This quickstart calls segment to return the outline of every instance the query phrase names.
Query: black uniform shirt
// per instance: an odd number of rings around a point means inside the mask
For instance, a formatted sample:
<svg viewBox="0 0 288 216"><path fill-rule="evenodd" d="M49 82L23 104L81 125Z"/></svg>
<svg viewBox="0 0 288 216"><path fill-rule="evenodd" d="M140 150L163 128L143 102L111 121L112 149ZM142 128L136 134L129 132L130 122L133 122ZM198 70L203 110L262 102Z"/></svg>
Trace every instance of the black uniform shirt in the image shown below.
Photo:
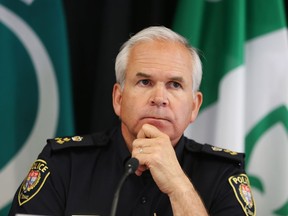
<svg viewBox="0 0 288 216"><path fill-rule="evenodd" d="M24 213L46 215L94 215L106 216L110 214L113 197L117 186L125 170L124 164L131 156L123 139L120 128L102 133L98 133L81 137L77 136L60 138L49 140L47 144L31 168L29 173L16 193L9 214ZM255 214L255 207L248 180L243 167L243 154L233 152L207 145L199 144L183 136L180 140L175 149L178 159L184 171L188 176L198 192L211 216L238 216ZM160 191L154 181L149 171L145 171L140 177L133 174L127 178L121 190L117 211L117 216L172 216L173 214L168 196Z"/></svg>

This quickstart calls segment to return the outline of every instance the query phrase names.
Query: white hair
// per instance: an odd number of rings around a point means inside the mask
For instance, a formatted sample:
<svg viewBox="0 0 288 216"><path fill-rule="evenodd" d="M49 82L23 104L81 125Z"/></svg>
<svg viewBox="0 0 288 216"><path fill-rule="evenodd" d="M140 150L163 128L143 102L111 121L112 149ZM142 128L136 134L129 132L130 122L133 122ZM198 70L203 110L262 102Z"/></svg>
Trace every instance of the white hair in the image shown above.
<svg viewBox="0 0 288 216"><path fill-rule="evenodd" d="M197 52L196 49L189 45L189 43L186 38L176 33L170 29L163 26L153 26L145 29L139 32L133 36L127 41L123 44L116 58L115 67L116 76L116 80L121 86L123 88L125 81L125 77L126 69L128 62L129 55L131 50L137 43L145 41L149 41L162 40L166 41L177 42L184 45L187 49L191 55L193 65L194 65L191 72L192 78L193 83L192 84L193 92L197 92L199 89L202 77L202 68L201 61Z"/></svg>

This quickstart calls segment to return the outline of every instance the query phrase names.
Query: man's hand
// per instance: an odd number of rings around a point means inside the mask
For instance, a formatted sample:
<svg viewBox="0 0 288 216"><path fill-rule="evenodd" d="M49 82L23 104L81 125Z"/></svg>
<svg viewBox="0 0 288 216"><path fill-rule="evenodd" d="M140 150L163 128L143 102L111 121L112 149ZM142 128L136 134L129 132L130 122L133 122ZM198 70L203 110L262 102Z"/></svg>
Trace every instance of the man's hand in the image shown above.
<svg viewBox="0 0 288 216"><path fill-rule="evenodd" d="M139 161L140 165L136 173L137 175L141 175L144 170L149 169L152 175L154 180L162 192L168 194L172 193L174 188L177 188L177 185L183 183L183 178L187 178L178 162L174 149L172 145L168 136L155 127L149 124L145 124L138 133L137 138L133 143L132 148L132 157L136 157Z"/></svg>
<svg viewBox="0 0 288 216"><path fill-rule="evenodd" d="M160 190L168 195L172 206L174 216L197 216L195 215L204 216L208 216L207 212L198 194L195 190L193 185L183 171L178 161L173 147L170 140L169 136L165 134L155 127L148 124L144 124L138 134L132 145L132 156L139 160L140 165L135 174L139 176L147 169L149 169L153 178Z"/></svg>

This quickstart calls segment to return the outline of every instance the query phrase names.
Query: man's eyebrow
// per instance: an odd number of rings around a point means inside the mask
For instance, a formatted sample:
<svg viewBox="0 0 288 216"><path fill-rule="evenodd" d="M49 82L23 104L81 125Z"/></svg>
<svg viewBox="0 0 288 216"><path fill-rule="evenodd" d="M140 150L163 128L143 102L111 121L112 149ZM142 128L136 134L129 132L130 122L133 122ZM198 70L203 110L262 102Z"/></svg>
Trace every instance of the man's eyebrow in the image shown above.
<svg viewBox="0 0 288 216"><path fill-rule="evenodd" d="M184 81L183 77L179 76L173 76L169 79L173 81L184 82ZM151 75L147 74L143 72L140 72L136 73L137 78L138 77L151 78Z"/></svg>
<svg viewBox="0 0 288 216"><path fill-rule="evenodd" d="M143 72L137 72L136 76L139 77L149 78L152 76Z"/></svg>
<svg viewBox="0 0 288 216"><path fill-rule="evenodd" d="M175 77L171 77L170 80L175 81L182 83L184 82L184 78L179 76L173 76Z"/></svg>

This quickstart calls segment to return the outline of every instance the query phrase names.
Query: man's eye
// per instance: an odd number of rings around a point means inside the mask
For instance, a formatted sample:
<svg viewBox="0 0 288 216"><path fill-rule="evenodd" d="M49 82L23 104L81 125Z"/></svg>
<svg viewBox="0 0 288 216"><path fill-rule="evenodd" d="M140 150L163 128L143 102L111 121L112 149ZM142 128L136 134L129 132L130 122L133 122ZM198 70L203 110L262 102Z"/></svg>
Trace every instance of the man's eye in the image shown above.
<svg viewBox="0 0 288 216"><path fill-rule="evenodd" d="M138 83L143 86L146 86L150 84L150 80L146 79L142 80L138 80L140 81Z"/></svg>
<svg viewBox="0 0 288 216"><path fill-rule="evenodd" d="M182 88L182 85L180 83L176 82L172 81L174 82L170 82L169 85L171 88L177 89Z"/></svg>

